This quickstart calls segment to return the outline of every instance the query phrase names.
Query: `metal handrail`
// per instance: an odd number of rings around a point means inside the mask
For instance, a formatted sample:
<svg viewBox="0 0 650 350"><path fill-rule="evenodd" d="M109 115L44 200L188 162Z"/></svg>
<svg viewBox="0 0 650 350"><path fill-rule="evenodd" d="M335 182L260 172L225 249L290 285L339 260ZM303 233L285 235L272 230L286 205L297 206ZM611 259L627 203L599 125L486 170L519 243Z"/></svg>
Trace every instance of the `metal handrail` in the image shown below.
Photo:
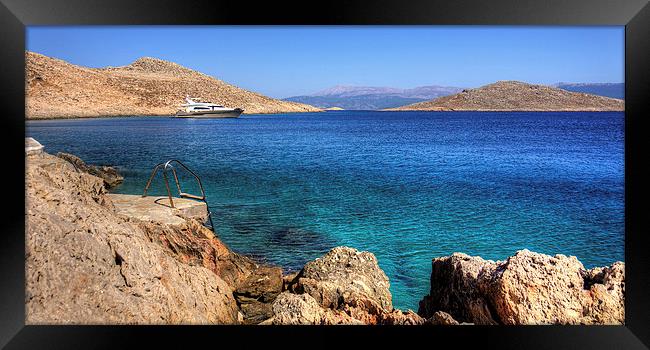
<svg viewBox="0 0 650 350"><path fill-rule="evenodd" d="M191 198L205 202L211 228L214 233L214 226L211 214L202 183L198 175L195 173L180 161L175 159L171 159L164 163L159 163L155 165L144 189L142 197L146 197L147 193L152 181L161 166L162 168L162 172L171 208L175 208L172 197L168 181L167 171L171 169L180 198ZM199 185L201 196L191 194L182 192L175 167L171 163L175 163L183 168L194 177Z"/></svg>

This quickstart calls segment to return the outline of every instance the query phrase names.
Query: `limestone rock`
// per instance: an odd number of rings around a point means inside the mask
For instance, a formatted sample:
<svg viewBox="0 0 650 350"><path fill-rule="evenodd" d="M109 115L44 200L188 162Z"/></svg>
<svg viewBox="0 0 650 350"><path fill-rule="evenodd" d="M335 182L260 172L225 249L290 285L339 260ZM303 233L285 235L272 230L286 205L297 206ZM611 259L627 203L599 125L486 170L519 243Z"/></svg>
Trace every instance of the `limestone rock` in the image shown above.
<svg viewBox="0 0 650 350"><path fill-rule="evenodd" d="M251 259L233 252L209 229L196 220L187 218L179 225L166 225L153 221L138 221L137 224L149 239L163 247L167 254L183 263L191 265L202 266L212 271L227 283L234 288L243 283L257 266Z"/></svg>
<svg viewBox="0 0 650 350"><path fill-rule="evenodd" d="M230 286L214 273L202 266L191 266L169 256L163 247L151 241L138 225L117 215L106 195L102 179L75 169L71 163L45 153L26 156L26 324L230 324L238 322L238 310Z"/></svg>
<svg viewBox="0 0 650 350"><path fill-rule="evenodd" d="M452 316L445 312L439 311L437 311L433 313L433 315L426 322L426 324L437 325L459 325L459 322L455 320Z"/></svg>
<svg viewBox="0 0 650 350"><path fill-rule="evenodd" d="M257 324L258 325L273 325L274 323L274 317L272 317L270 318L265 320Z"/></svg>
<svg viewBox="0 0 650 350"><path fill-rule="evenodd" d="M382 314L379 324L388 325L421 325L425 323L425 319L424 319L417 314L411 310L405 312L395 309L391 312Z"/></svg>
<svg viewBox="0 0 650 350"><path fill-rule="evenodd" d="M481 324L494 324L498 323L490 309L490 305L479 289L479 275L483 270L492 271L497 267L493 261L487 261L479 257L473 257L460 253L455 253L450 256L433 259L432 263L431 284L430 293L421 300L418 314L427 319L433 316L436 311L444 310L456 319Z"/></svg>
<svg viewBox="0 0 650 350"><path fill-rule="evenodd" d="M338 324L355 325L364 324L360 321L354 319L343 313L328 309L322 308L316 300L308 294L295 294L285 291L276 298L272 306L273 314L272 323L278 325L334 325Z"/></svg>
<svg viewBox="0 0 650 350"><path fill-rule="evenodd" d="M59 152L56 156L67 161L74 165L79 171L85 172L103 179L106 187L109 188L113 187L122 182L123 182L124 178L113 168L108 166L100 166L88 165L82 160L76 156L71 154Z"/></svg>
<svg viewBox="0 0 650 350"><path fill-rule="evenodd" d="M360 252L352 248L344 247L336 247L322 257L307 263L298 275L296 281L290 286L290 290L299 294L306 293L310 295L324 308L336 309L353 301L360 306L359 300L368 300L380 308L388 311L392 310L392 298L389 289L389 280L383 271L379 268L377 260L373 254L368 252Z"/></svg>
<svg viewBox="0 0 650 350"><path fill-rule="evenodd" d="M321 325L364 325L367 324L363 322L350 316L344 312L339 310L324 309L324 313L321 319Z"/></svg>
<svg viewBox="0 0 650 350"><path fill-rule="evenodd" d="M283 282L283 291L284 291L288 290L291 285L295 283L299 272L294 272L283 276L282 278Z"/></svg>
<svg viewBox="0 0 650 350"><path fill-rule="evenodd" d="M245 324L259 324L264 321L274 316L272 308L272 302L266 303L255 301L250 301L245 303L239 304L239 306L243 316L242 323Z"/></svg>
<svg viewBox="0 0 650 350"><path fill-rule="evenodd" d="M583 323L604 324L620 324L624 323L625 315L625 307L624 303L625 297L625 265L621 262L617 262L608 267L599 267L586 271L583 275L585 278L585 288L588 288L590 293L586 295L586 301L583 303L584 307L583 314L585 318Z"/></svg>
<svg viewBox="0 0 650 350"><path fill-rule="evenodd" d="M269 302L274 300L276 296L282 292L283 283L282 278L282 271L280 267L263 266L256 269L234 292L236 298L241 302L252 301Z"/></svg>
<svg viewBox="0 0 650 350"><path fill-rule="evenodd" d="M320 306L316 300L308 294L294 294L287 292L283 292L277 297L272 306L272 310L274 314L273 324L286 325L320 325L325 311Z"/></svg>
<svg viewBox="0 0 650 350"><path fill-rule="evenodd" d="M599 268L587 271L575 257L562 255L550 256L522 250L499 265L493 273L482 277L481 290L489 298L501 322L507 324L591 324L595 323L620 324L624 322L623 292L624 288L624 270L622 262L607 268Z"/></svg>
<svg viewBox="0 0 650 350"><path fill-rule="evenodd" d="M458 321L480 324L622 324L624 320L624 304L625 284L624 263L618 262L609 267L587 270L575 257L560 255L552 256L521 250L504 261L493 262L457 253L449 257L433 259L430 294L420 302L419 315L430 319L436 311L445 311Z"/></svg>
<svg viewBox="0 0 650 350"><path fill-rule="evenodd" d="M414 325L423 324L425 320L412 311L403 312L393 309L388 279L380 268L373 254L346 247L336 247L322 257L307 263L297 275L284 278L289 284L288 292L281 293L282 299L278 298L273 307L275 324L318 324L319 319L321 324Z"/></svg>
<svg viewBox="0 0 650 350"><path fill-rule="evenodd" d="M251 273L237 288L234 292L234 296L238 303L245 317L246 323L251 323L255 324L265 320L273 316L271 304L282 291L283 287L282 274L281 268L269 266L260 266Z"/></svg>

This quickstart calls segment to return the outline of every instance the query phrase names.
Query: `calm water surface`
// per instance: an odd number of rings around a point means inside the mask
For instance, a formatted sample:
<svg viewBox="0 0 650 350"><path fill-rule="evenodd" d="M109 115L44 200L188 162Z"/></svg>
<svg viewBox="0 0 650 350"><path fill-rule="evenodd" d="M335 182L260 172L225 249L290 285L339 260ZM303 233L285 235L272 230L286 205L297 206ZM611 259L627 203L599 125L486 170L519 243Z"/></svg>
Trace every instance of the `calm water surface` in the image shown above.
<svg viewBox="0 0 650 350"><path fill-rule="evenodd" d="M459 251L498 261L523 248L544 253L576 255L588 268L624 259L624 113L574 113L410 112L340 112L275 115L245 115L238 119L194 120L150 117L27 122L27 133L42 143L49 154L64 151L78 155L88 163L117 165L126 179L114 192L140 194L154 164L173 158L180 159L202 177L219 236L236 251L294 270L336 246L344 245L373 252L390 280L394 303L397 308L417 310L418 300L428 292L431 258ZM161 179L152 193L164 194ZM186 193L193 190L189 180Z"/></svg>

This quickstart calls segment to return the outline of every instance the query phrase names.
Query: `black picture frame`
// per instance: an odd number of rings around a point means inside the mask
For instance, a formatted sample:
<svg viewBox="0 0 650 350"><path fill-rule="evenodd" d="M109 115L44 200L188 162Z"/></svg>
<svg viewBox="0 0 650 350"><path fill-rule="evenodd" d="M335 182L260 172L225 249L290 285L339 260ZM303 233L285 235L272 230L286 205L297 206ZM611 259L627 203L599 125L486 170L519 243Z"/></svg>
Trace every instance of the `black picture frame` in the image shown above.
<svg viewBox="0 0 650 350"><path fill-rule="evenodd" d="M650 86L650 70L646 67L650 57L650 7L645 0L611 1L607 0L539 1L532 0L450 1L341 1L295 2L197 1L114 0L110 1L86 0L0 0L0 91L5 129L10 129L2 137L7 146L3 155L3 194L7 196L0 234L0 345L9 348L37 347L42 348L108 348L131 347L143 341L148 347L158 344L183 346L206 337L212 346L226 346L226 338L244 345L256 340L286 346L307 346L343 342L347 345L371 341L407 343L422 339L427 346L449 342L460 347L472 343L481 346L504 348L618 348L642 349L650 346L650 259L646 253L647 243L644 215L646 169L643 143L647 130L645 122ZM25 280L24 159L25 113L24 94L25 27L33 25L112 25L148 24L365 25L625 25L625 205L626 321L624 326L518 326L394 327L332 327L204 326L25 326ZM298 335L307 337L301 344L294 338Z"/></svg>

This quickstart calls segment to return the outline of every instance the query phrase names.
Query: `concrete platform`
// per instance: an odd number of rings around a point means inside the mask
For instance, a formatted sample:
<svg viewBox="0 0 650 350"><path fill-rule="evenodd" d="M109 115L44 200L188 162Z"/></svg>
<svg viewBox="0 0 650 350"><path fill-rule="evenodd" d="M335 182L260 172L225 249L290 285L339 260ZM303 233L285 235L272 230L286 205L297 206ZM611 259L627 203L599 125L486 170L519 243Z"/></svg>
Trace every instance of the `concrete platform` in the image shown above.
<svg viewBox="0 0 650 350"><path fill-rule="evenodd" d="M173 225L182 224L184 221L179 215L196 219L202 222L207 221L207 207L204 202L183 198L172 197L175 208L171 208L168 197L152 196L143 197L139 195L115 194L108 194L119 214L146 221L154 221Z"/></svg>

